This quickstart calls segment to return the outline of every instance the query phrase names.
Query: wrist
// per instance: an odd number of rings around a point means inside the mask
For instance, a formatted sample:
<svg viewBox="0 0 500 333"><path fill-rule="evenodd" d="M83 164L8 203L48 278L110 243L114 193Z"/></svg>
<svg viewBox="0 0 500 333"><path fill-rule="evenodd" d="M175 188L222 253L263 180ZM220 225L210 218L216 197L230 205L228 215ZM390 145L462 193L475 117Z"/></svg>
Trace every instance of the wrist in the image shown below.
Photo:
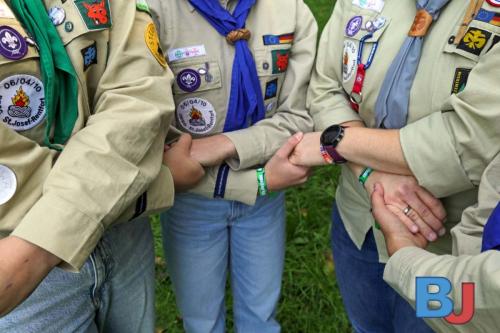
<svg viewBox="0 0 500 333"><path fill-rule="evenodd" d="M390 256L391 256L401 249L408 247L415 247L416 245L410 240L406 238L405 238L390 236L386 237L386 245L389 257Z"/></svg>
<svg viewBox="0 0 500 333"><path fill-rule="evenodd" d="M222 159L224 160L232 158L237 156L237 151L235 146L233 142L228 137L223 134L220 134L216 136L217 140L216 139L215 145L219 145L221 147Z"/></svg>

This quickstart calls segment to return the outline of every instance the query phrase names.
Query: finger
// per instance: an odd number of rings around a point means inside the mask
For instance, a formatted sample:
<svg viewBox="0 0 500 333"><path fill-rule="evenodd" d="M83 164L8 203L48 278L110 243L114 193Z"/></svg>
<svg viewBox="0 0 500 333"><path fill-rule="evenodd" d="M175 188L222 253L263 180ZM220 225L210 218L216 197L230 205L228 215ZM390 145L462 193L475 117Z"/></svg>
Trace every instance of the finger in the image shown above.
<svg viewBox="0 0 500 333"><path fill-rule="evenodd" d="M414 191L408 195L406 199L408 204L412 209L409 214L409 216L415 223L418 220L420 220L431 228L435 233L439 232L443 229L443 225L442 221L437 218L430 209L421 199Z"/></svg>
<svg viewBox="0 0 500 333"><path fill-rule="evenodd" d="M411 219L418 227L420 231L421 234L429 241L435 241L437 238L437 234L418 214L414 209L411 209L407 215L407 217Z"/></svg>
<svg viewBox="0 0 500 333"><path fill-rule="evenodd" d="M388 210L397 217L399 221L405 225L408 230L414 234L418 233L420 230L418 226L407 216L404 214L402 209L398 207L391 204L387 206Z"/></svg>
<svg viewBox="0 0 500 333"><path fill-rule="evenodd" d="M446 212L440 200L434 197L431 193L426 190L422 188L421 187L418 191L417 189L417 194L420 198L431 211L434 216L441 221L444 221L446 217Z"/></svg>
<svg viewBox="0 0 500 333"><path fill-rule="evenodd" d="M189 152L191 148L192 144L192 138L189 134L183 133L185 134L182 134L176 144L176 147L181 150L187 152Z"/></svg>
<svg viewBox="0 0 500 333"><path fill-rule="evenodd" d="M388 209L385 203L384 196L384 191L382 186L378 183L374 185L374 190L371 197L373 214L378 223L384 226L388 226L395 221L395 217L393 213Z"/></svg>
<svg viewBox="0 0 500 333"><path fill-rule="evenodd" d="M288 159L289 156L293 151L297 145L302 139L304 135L302 132L298 132L289 138L285 144L276 152L276 156Z"/></svg>

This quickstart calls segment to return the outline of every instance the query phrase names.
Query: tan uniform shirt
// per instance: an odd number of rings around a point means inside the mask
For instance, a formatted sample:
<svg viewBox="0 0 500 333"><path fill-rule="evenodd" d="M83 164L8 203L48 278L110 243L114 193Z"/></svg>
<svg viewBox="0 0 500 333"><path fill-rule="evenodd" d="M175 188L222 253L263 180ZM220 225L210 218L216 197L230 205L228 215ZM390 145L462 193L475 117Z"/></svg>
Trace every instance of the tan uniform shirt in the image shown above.
<svg viewBox="0 0 500 333"><path fill-rule="evenodd" d="M496 332L500 326L500 300L498 296L500 292L500 251L489 251L479 254L484 226L492 212L500 200L500 155L498 155L485 171L480 184L478 204L465 210L461 222L452 230L453 240L453 256L447 255L438 256L418 248L404 248L394 254L387 263L384 275L384 279L414 306L415 302L415 282L417 276L437 276L449 278L453 286L453 290L449 297L454 300L455 308L455 313L461 313L461 285L465 282L475 282L475 315L470 323L454 327L443 320L428 320L428 324L438 332Z"/></svg>
<svg viewBox="0 0 500 333"><path fill-rule="evenodd" d="M306 94L314 60L317 38L317 25L308 7L300 0L258 0L252 9L245 25L251 32L249 46L255 60L267 111L266 118L250 128L225 134L233 141L238 153L238 158L227 161L232 168L229 174L224 198L251 204L255 203L257 192L257 180L255 171L248 168L265 163L285 141L294 132L312 130L312 121L305 107ZM210 136L222 132L225 122L231 86L232 70L235 50L191 5L187 0L150 0L149 3L159 30L163 49L176 78L174 82L174 97L176 105L176 127L196 137ZM201 183L192 191L213 199L218 168L209 168ZM221 5L231 11L236 7L237 1L220 0ZM188 79L201 81L190 85Z"/></svg>
<svg viewBox="0 0 500 333"><path fill-rule="evenodd" d="M170 173L166 167L160 169L164 139L173 111L170 88L172 77L160 55L152 21L147 13L137 10L135 1L103 1L98 5L90 1L73 1L45 0L44 4L58 24L57 28L78 76L78 119L71 138L61 154L42 146L45 127L44 97L37 49L30 45L28 55L17 61L0 56L0 176L3 181L0 195L7 199L14 190L12 197L0 206L0 235L4 237L11 234L38 245L59 257L73 269L79 269L92 251L107 227L117 221L126 221L146 210L171 206L173 199L173 186ZM0 24L13 28L26 38L26 33L4 2L0 0ZM20 106L22 111L31 112L32 122L25 125L11 113L12 105ZM93 6L99 6L99 16L92 18Z"/></svg>
<svg viewBox="0 0 500 333"><path fill-rule="evenodd" d="M477 20L472 21L464 38L459 45L454 45L451 41L461 25L469 0L456 0L450 2L442 11L438 20L434 22L424 41L422 55L410 96L408 125L401 130L401 143L405 157L419 184L443 200L448 217L446 225L448 230L459 221L464 208L475 203L477 198L476 187L485 168L500 149L500 114L497 110L500 103L500 66L499 26ZM333 14L323 33L318 50L317 63L310 86L308 102L317 130L322 130L331 125L360 119L369 127L375 127L374 107L384 78L389 67L407 35L416 13L416 0L380 1L383 6L381 11L358 7L361 1L339 0L336 4ZM367 192L347 167L343 167L342 177L337 192L336 199L347 230L356 245L360 248L367 232L374 224ZM362 62L366 62L374 41L380 42L371 67L367 69L359 115L350 108L347 96L352 91L357 63L356 59L360 38L368 32L362 29L350 38L345 29L350 25L349 35L356 30L348 22L356 16L362 17L364 29L367 23L385 19L385 23L365 45ZM429 247L437 253L451 253L450 234ZM386 252L382 234L375 230L381 261L385 260ZM496 14L500 10L484 2L483 9Z"/></svg>

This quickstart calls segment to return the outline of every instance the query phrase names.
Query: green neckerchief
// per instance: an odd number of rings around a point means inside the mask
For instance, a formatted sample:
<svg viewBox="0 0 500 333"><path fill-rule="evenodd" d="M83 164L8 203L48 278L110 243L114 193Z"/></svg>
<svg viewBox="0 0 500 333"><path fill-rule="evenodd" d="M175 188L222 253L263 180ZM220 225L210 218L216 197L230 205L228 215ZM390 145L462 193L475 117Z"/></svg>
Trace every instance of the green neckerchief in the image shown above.
<svg viewBox="0 0 500 333"><path fill-rule="evenodd" d="M47 117L47 122L44 141L45 145L53 149L62 150L62 147L70 137L78 116L78 106L77 102L78 94L77 75L56 29L52 23L43 4L42 0L10 0L11 6L20 21L28 32L36 41L39 47L41 72L44 85L45 102ZM53 129L53 141L49 138Z"/></svg>

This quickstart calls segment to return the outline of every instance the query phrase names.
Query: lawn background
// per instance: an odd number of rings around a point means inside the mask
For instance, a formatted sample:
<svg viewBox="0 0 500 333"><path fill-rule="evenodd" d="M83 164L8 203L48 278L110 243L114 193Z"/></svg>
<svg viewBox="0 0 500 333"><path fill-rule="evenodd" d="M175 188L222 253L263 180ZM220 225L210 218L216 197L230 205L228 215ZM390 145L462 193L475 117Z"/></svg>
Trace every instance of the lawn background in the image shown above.
<svg viewBox="0 0 500 333"><path fill-rule="evenodd" d="M334 276L334 268L329 243L330 217L331 207L339 171L335 167L318 169L307 185L291 190L287 192L287 245L285 269L281 302L278 311L278 318L282 326L282 331L286 333L342 333L351 331L340 297ZM162 252L161 243L161 233L157 216L153 220L153 228L155 236L156 262L156 303L158 332L178 333L182 332L182 320L175 305L175 301ZM329 18L334 4L334 0L305 0L313 12L321 30ZM228 331L233 333L231 309L231 299L227 296L228 322Z"/></svg>

